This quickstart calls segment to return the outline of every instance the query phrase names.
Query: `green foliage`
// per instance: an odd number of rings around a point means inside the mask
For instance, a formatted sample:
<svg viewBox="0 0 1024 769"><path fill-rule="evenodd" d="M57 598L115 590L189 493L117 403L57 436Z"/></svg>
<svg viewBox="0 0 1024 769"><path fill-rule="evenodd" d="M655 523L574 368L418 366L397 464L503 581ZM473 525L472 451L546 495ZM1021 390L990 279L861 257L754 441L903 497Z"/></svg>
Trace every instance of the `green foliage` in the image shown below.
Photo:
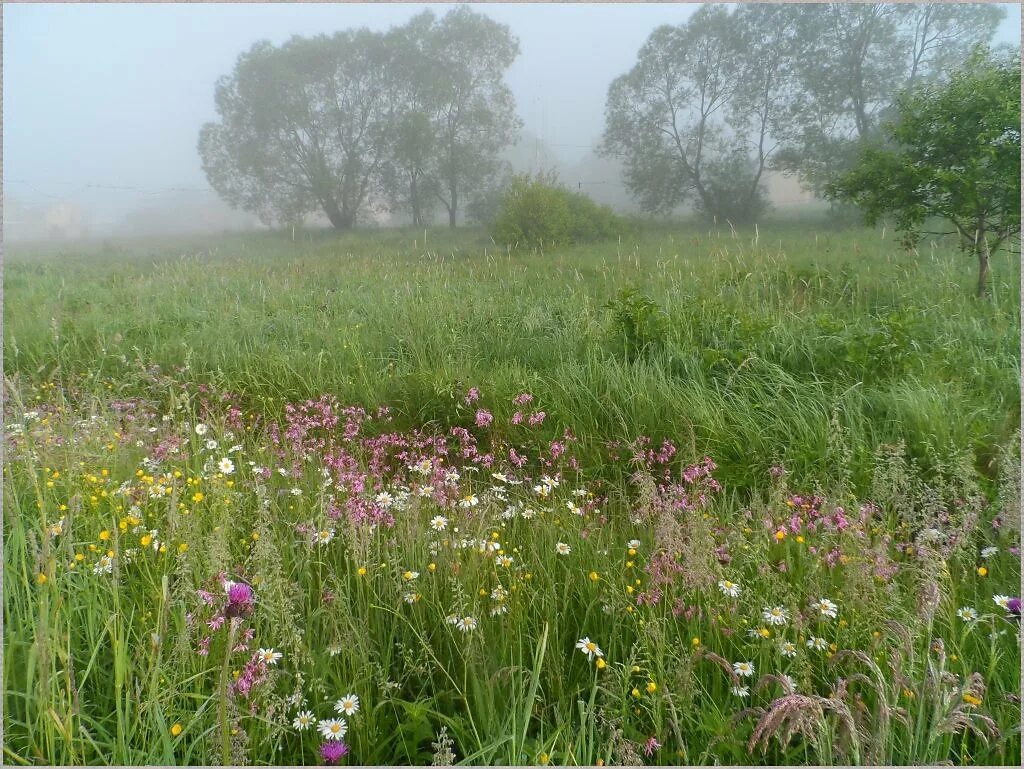
<svg viewBox="0 0 1024 769"><path fill-rule="evenodd" d="M491 227L492 238L498 243L529 248L548 248L607 240L629 234L632 230L623 219L615 215L609 207L599 205L583 194L570 191L558 185L553 177L540 175L534 178L527 176L514 176L502 197L497 214Z"/></svg>
<svg viewBox="0 0 1024 769"><path fill-rule="evenodd" d="M653 353L663 347L667 339L668 317L664 310L650 297L630 285L620 290L617 296L605 306L609 316L609 333L613 343L627 361L633 361L645 354Z"/></svg>
<svg viewBox="0 0 1024 769"><path fill-rule="evenodd" d="M959 237L962 247L979 257L979 295L985 291L989 255L1020 232L1020 59L1000 60L979 49L965 67L952 74L950 81L909 91L898 98L898 117L886 127L889 146L871 145L862 152L859 165L829 187L829 196L858 204L869 223L892 216L908 247L915 245L924 234L926 225L937 217L945 220Z"/></svg>
<svg viewBox="0 0 1024 769"><path fill-rule="evenodd" d="M350 229L369 206L386 200L411 214L415 226L422 226L435 201L445 206L453 227L461 206L501 167L500 150L515 140L520 125L512 96L502 77L519 52L518 43L506 27L462 5L437 20L430 10L383 34L364 29L308 38L294 37L278 47L264 40L239 56L232 74L218 80L215 99L219 120L201 127L198 149L210 185L231 205L257 213L265 223L300 223L309 213L322 212L336 229Z"/></svg>

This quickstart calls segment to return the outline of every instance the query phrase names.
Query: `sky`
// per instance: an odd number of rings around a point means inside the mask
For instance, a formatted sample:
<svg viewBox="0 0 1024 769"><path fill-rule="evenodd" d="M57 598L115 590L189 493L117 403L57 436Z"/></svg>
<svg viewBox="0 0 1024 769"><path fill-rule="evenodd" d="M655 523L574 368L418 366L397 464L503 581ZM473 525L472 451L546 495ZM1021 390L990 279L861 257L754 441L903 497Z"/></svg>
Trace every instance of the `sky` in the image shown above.
<svg viewBox="0 0 1024 769"><path fill-rule="evenodd" d="M446 4L111 4L8 4L3 7L4 191L9 198L38 204L68 199L83 203L99 218L123 216L124 209L171 190L208 190L195 147L201 124L216 118L212 94L217 77L230 73L238 55L260 39L280 43L295 35L310 35L363 25L380 31L404 21L428 6L443 14ZM632 66L641 45L656 25L682 23L699 6L681 3L608 4L486 3L475 8L509 26L520 42L521 54L506 75L526 131L541 138L567 165L581 159L601 136L607 85ZM1020 7L1012 4L996 39L1019 45Z"/></svg>

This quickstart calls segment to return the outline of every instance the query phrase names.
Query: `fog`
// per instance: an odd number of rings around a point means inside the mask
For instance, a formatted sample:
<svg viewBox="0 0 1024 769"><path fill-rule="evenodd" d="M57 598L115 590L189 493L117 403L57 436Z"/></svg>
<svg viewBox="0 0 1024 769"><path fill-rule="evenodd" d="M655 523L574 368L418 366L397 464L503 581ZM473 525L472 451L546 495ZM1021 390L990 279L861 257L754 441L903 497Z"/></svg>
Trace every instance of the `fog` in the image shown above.
<svg viewBox="0 0 1024 769"><path fill-rule="evenodd" d="M256 226L256 217L229 209L208 186L196 149L200 126L216 118L213 96L216 78L230 73L239 54L264 38L278 45L294 35L308 36L361 26L382 31L429 7L442 14L443 4L338 4L6 5L3 10L3 101L4 233L7 240L52 236L75 237L218 230ZM524 125L520 145L506 154L518 171L555 169L565 183L621 207L628 204L614 162L593 160L591 151L603 132L605 100L610 82L635 64L637 51L657 25L683 22L699 7L695 4L486 4L475 4L474 9L508 25L520 44L520 55L505 75ZM995 41L1020 45L1020 5L1009 5ZM806 200L791 184L774 188L776 203Z"/></svg>

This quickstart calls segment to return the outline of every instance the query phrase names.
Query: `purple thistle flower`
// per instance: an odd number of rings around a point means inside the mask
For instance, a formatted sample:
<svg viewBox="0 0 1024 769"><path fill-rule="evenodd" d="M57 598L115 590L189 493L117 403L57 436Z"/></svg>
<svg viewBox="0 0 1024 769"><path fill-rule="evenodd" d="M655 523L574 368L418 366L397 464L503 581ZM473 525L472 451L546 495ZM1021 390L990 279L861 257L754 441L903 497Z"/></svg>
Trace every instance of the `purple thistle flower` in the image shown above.
<svg viewBox="0 0 1024 769"><path fill-rule="evenodd" d="M1021 615L1021 599L1018 597L1011 597L1007 603L1007 610L1015 617L1019 619Z"/></svg>
<svg viewBox="0 0 1024 769"><path fill-rule="evenodd" d="M252 612L254 604L254 591L248 584L239 582L231 585L228 591L228 603L225 614L229 617L243 617L247 616Z"/></svg>
<svg viewBox="0 0 1024 769"><path fill-rule="evenodd" d="M339 762L341 758L348 754L349 748L344 742L330 740L321 744L320 749L321 757L329 764L335 764Z"/></svg>

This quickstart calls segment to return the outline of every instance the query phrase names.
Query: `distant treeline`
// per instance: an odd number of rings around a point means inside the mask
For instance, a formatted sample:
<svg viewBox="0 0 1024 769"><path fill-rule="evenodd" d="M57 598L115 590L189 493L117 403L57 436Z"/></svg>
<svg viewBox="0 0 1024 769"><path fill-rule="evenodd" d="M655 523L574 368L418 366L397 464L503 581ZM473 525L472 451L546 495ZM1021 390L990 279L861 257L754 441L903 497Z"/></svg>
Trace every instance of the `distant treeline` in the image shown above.
<svg viewBox="0 0 1024 769"><path fill-rule="evenodd" d="M623 162L626 187L646 213L667 213L689 203L702 213L736 222L753 220L767 208L763 174L770 169L796 174L815 193L851 164L861 143L876 136L899 91L942 78L967 58L974 46L990 41L1004 12L988 4L831 4L705 5L681 25L658 27L640 50L636 66L610 84L601 153ZM256 213L266 224L296 223L319 212L337 229L347 229L368 213L403 211L420 227L439 210L453 227L460 218L486 218L512 171L501 152L516 142L522 124L504 76L520 49L508 27L461 5L439 18L429 10L388 31L351 30L309 38L295 37L278 47L262 41L240 56L232 73L218 80L215 99L220 121L204 125L198 148L210 184L230 205Z"/></svg>

